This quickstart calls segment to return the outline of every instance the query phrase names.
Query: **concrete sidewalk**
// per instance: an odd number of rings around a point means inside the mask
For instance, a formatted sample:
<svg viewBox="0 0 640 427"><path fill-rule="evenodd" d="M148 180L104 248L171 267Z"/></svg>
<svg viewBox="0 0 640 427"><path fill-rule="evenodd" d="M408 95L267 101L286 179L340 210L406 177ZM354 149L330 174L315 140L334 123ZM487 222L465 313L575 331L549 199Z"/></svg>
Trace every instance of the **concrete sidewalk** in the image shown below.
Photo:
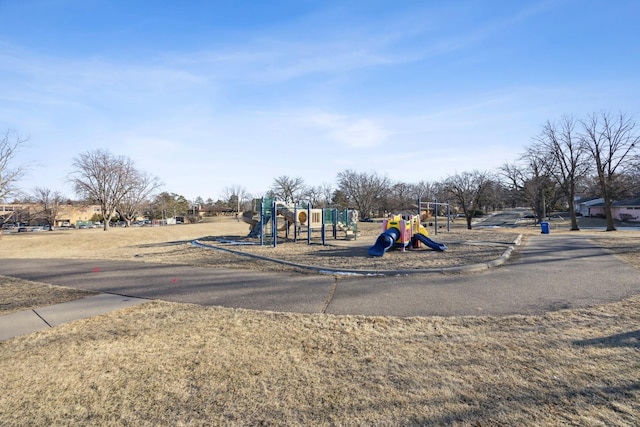
<svg viewBox="0 0 640 427"><path fill-rule="evenodd" d="M0 341L4 341L14 337L46 329L76 320L88 318L123 308L140 304L150 301L149 299L129 297L111 294L99 294L69 302L22 311L0 316Z"/></svg>
<svg viewBox="0 0 640 427"><path fill-rule="evenodd" d="M80 318L93 316L152 299L181 303L265 311L374 316L466 316L487 315L494 316L540 314L560 309L586 307L620 300L640 293L638 271L583 236L575 234L538 234L529 236L515 258L503 263L502 268L494 268L495 262L482 263L472 274L446 274L442 273L374 276L351 275L303 274L254 270L218 269L180 265L142 263L134 261L40 259L37 270L33 268L33 261L26 259L7 259L0 263L0 275L97 292L101 295L77 301L0 317L0 340ZM471 265L457 267L467 273ZM135 299L117 295L135 295Z"/></svg>
<svg viewBox="0 0 640 427"><path fill-rule="evenodd" d="M123 308L144 303L152 299L129 297L114 294L102 293L97 295L59 304L31 309L0 316L0 342L19 336L42 330L73 321L87 318L117 310ZM467 265L449 268L444 270L451 272L464 272L481 271L501 264L509 258L512 248L508 247L501 257L491 262L474 265ZM317 270L323 270L327 271L331 269L317 267Z"/></svg>

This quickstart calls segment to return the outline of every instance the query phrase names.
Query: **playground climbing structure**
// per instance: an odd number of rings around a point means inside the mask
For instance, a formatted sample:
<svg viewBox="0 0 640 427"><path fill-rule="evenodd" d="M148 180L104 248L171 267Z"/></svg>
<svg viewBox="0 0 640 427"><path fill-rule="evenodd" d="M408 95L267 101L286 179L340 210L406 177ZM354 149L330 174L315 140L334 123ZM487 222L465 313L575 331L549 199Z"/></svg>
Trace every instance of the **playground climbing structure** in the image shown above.
<svg viewBox="0 0 640 427"><path fill-rule="evenodd" d="M410 216L409 219L405 219L400 215L395 215L383 221L383 231L378 237L374 245L369 248L368 252L369 256L375 256L380 257L391 248L399 248L404 251L407 247L418 248L421 243L434 250L439 251L443 251L447 249L446 245L434 241L429 238L427 230L421 225L419 216Z"/></svg>
<svg viewBox="0 0 640 427"><path fill-rule="evenodd" d="M288 204L265 197L261 199L253 199L253 209L243 213L242 219L250 225L248 237L259 238L261 245L277 245L278 231L285 233L285 238L297 241L302 233L306 233L308 242L310 245L312 232L320 232L323 246L330 231L333 239L337 239L339 233L344 233L345 239L355 239L357 235L358 211L348 209L342 210L327 208L312 208L310 202L305 205L297 204Z"/></svg>

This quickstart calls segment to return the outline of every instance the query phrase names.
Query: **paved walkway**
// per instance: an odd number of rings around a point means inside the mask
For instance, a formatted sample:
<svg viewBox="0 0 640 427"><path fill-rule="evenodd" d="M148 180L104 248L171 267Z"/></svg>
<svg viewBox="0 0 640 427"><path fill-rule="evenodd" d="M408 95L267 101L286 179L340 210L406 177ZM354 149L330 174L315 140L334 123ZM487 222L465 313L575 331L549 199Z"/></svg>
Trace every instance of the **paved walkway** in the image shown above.
<svg viewBox="0 0 640 427"><path fill-rule="evenodd" d="M145 299L125 297L111 294L99 294L74 301L12 313L0 317L0 342L14 337L49 328L76 320L91 317L134 305L150 301Z"/></svg>
<svg viewBox="0 0 640 427"><path fill-rule="evenodd" d="M637 271L578 234L529 235L526 245L516 251L514 256L502 266L471 273L370 277L346 275L340 276L216 269L119 261L85 260L36 260L6 259L0 265L0 275L112 294L113 299L104 299L99 305L105 312L149 299L271 311L392 316L433 316L539 314L552 310L581 307L616 301L640 292L640 281ZM32 316L23 312L0 317L0 331L20 330L21 319ZM48 310L59 313L84 304L95 305L96 300L91 297L72 303L28 312L38 315ZM78 317L72 313L65 321ZM82 317L94 315L88 311Z"/></svg>

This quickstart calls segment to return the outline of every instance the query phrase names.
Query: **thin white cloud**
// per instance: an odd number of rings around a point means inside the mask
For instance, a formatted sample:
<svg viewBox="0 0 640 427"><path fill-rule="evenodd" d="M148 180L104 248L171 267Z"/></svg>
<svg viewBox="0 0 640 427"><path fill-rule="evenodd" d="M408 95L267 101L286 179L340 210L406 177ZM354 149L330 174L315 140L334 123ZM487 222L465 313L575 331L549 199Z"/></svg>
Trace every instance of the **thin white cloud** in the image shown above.
<svg viewBox="0 0 640 427"><path fill-rule="evenodd" d="M377 122L368 118L356 118L348 116L326 113L317 113L307 116L298 117L297 121L302 124L307 123L325 135L327 140L337 142L337 147L343 146L350 149L369 148L374 148L383 144L389 133Z"/></svg>
<svg viewBox="0 0 640 427"><path fill-rule="evenodd" d="M227 43L218 43L213 47L206 47L188 52L163 52L159 57L169 66L185 67L199 72L214 79L239 80L246 82L281 82L321 74L342 74L371 67L400 65L429 59L472 47L492 36L508 23L508 19L498 25L494 22L487 24L477 23L471 27L459 27L458 22L452 19L459 10L460 5L446 8L419 8L389 16L383 23L378 19L370 21L364 19L355 25L339 21L333 26L304 20L267 36L261 34L247 35L241 39L235 38Z"/></svg>
<svg viewBox="0 0 640 427"><path fill-rule="evenodd" d="M354 15L357 6L346 3L319 6L317 15L279 19L258 30L245 26L227 38L214 31L175 43L158 44L154 34L141 33L136 57L123 45L107 45L105 52L122 49L123 55L72 56L73 44L42 54L0 41L0 128L14 128L33 138L33 148L27 154L37 161L48 161L47 169L33 176L33 182L50 182L55 169L66 174L71 158L84 150L108 147L118 154L131 155L140 166L160 176L176 192L216 197L219 188L235 184L266 190L276 175L301 175L310 186L335 179L335 174L346 168L387 173L392 180L411 181L441 179L453 171L487 167L511 159L537 132L540 124L563 113L581 114L603 109L636 111L638 81L628 73L624 82L615 68L632 71L637 62L607 63L599 83L580 73L538 76L500 74L514 56L502 57L503 49L519 53L520 43L503 39L556 7L571 12L565 3L555 0L487 6L478 1L450 2L442 5L420 2L383 8ZM558 70L579 59L567 55L564 62L558 57ZM528 61L534 73L538 64ZM530 28L536 36L540 27ZM563 36L557 31L547 37Z"/></svg>

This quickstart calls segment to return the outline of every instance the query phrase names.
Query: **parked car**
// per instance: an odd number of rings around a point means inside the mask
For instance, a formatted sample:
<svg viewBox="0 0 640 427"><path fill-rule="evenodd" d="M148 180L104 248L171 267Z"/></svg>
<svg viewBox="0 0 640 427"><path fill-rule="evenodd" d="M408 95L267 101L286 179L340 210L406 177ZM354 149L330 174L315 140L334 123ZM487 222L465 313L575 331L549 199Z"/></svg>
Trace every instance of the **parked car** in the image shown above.
<svg viewBox="0 0 640 427"><path fill-rule="evenodd" d="M18 232L26 232L28 231L27 227L22 226L18 228Z"/></svg>

